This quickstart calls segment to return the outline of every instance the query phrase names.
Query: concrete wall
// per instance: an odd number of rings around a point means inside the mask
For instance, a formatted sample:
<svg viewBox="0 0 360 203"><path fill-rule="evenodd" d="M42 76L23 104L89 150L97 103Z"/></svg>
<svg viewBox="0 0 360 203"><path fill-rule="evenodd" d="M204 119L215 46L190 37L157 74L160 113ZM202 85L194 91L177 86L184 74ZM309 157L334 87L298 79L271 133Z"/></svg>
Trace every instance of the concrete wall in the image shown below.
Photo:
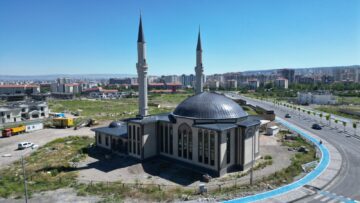
<svg viewBox="0 0 360 203"><path fill-rule="evenodd" d="M144 128L144 133L142 137L143 151L143 157L144 159L149 158L153 156L157 155L157 132L156 125L155 123L151 123L143 126Z"/></svg>

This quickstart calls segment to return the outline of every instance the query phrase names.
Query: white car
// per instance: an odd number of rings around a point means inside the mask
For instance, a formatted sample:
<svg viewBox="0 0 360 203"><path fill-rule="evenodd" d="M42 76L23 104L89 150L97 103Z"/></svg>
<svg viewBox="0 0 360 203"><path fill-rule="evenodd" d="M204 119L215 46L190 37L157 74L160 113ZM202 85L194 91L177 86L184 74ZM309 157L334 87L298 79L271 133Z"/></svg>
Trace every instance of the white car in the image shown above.
<svg viewBox="0 0 360 203"><path fill-rule="evenodd" d="M18 149L20 150L31 147L35 144L28 142L22 142L18 143Z"/></svg>

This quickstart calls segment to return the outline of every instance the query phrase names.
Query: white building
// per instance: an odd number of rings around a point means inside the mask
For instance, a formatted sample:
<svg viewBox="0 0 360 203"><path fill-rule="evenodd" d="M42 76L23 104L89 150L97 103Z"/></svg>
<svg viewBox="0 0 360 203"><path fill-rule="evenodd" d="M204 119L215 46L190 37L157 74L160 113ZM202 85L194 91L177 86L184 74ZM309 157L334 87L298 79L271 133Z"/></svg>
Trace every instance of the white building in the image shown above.
<svg viewBox="0 0 360 203"><path fill-rule="evenodd" d="M231 89L236 89L237 87L237 81L233 79L229 80L227 80L226 83L226 88Z"/></svg>
<svg viewBox="0 0 360 203"><path fill-rule="evenodd" d="M46 102L14 102L0 107L0 124L9 123L13 123L28 120L33 120L47 118L49 115L49 111L48 106Z"/></svg>
<svg viewBox="0 0 360 203"><path fill-rule="evenodd" d="M327 92L298 92L297 95L297 102L300 104L314 104L327 105L331 105L336 104L336 99L331 93Z"/></svg>
<svg viewBox="0 0 360 203"><path fill-rule="evenodd" d="M278 77L275 81L275 86L279 88L286 89L288 89L288 79L280 77L279 79Z"/></svg>

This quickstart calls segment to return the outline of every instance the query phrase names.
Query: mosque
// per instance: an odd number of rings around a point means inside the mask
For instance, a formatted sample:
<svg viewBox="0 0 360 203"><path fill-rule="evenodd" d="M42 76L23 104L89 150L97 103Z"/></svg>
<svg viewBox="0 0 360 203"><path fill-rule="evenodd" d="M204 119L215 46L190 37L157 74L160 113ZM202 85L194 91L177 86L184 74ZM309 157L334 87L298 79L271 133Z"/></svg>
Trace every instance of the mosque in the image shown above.
<svg viewBox="0 0 360 203"><path fill-rule="evenodd" d="M138 55L137 69L139 88L139 116L113 122L107 127L95 128L96 146L133 157L141 161L157 157L164 158L173 162L203 173L207 173L213 176L221 176L229 172L250 169L253 160L259 158L259 131L260 121L251 117L234 101L222 95L203 91L203 72L201 39L199 30L196 52L196 65L195 69L196 75L195 95L186 99L177 106L173 112L148 116L147 91L147 72L148 68L145 49L145 41L141 17L140 18L137 45Z"/></svg>

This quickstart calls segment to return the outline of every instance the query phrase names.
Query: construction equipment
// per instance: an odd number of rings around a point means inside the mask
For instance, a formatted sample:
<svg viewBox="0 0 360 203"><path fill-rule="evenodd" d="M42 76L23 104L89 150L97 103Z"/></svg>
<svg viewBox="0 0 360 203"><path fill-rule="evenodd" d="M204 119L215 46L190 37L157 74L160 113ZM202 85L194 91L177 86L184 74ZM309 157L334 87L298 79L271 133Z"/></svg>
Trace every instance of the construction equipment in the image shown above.
<svg viewBox="0 0 360 203"><path fill-rule="evenodd" d="M53 125L57 128L69 128L73 126L74 125L74 121L73 118L54 118L53 121Z"/></svg>
<svg viewBox="0 0 360 203"><path fill-rule="evenodd" d="M94 125L97 125L98 123L96 120L92 119L86 119L88 120L84 120L78 123L74 128L74 130L76 130L86 126L86 127L90 127Z"/></svg>
<svg viewBox="0 0 360 203"><path fill-rule="evenodd" d="M9 128L3 129L2 134L3 137L8 137L13 136L18 134L23 133L25 132L26 128L24 125L20 125L20 126Z"/></svg>

